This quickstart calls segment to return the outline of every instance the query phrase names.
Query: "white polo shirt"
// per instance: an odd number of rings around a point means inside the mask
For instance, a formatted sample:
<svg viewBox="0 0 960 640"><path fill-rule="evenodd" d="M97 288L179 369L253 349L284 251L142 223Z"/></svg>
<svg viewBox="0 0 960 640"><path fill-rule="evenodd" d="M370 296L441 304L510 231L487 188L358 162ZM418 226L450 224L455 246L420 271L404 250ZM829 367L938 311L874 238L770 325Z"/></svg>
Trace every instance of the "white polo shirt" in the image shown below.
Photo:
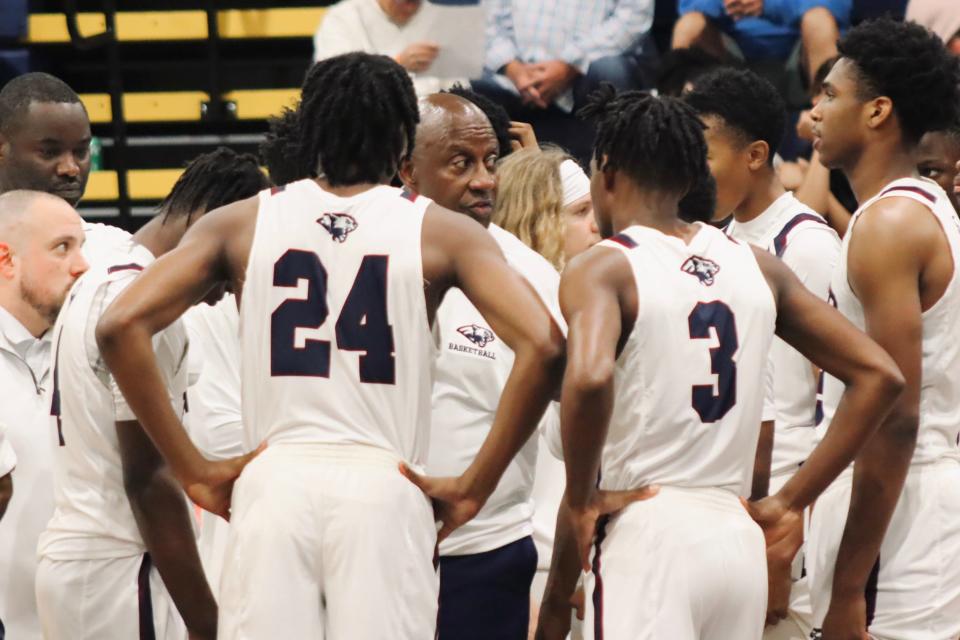
<svg viewBox="0 0 960 640"><path fill-rule="evenodd" d="M430 446L427 467L429 475L453 476L461 474L473 460L490 430L503 388L513 365L514 355L511 349L495 334L479 312L459 289L450 289L437 311L433 329L438 340L438 353L432 402L433 409ZM532 534L533 501L531 497L536 465L539 438L535 433L508 466L495 491L475 518L455 531L439 545L441 555L461 555L481 553L498 548ZM566 330L558 303L559 274L551 264L510 233L491 223L489 231L502 250L508 263L532 285L562 331Z"/></svg>
<svg viewBox="0 0 960 640"><path fill-rule="evenodd" d="M13 468L9 461L15 450L17 463L12 472L14 492L0 525L0 618L5 626L8 638L19 640L40 640L42 636L35 603L34 580L37 565L36 548L38 539L54 511L53 462L56 434L50 414L50 331L39 341L4 308L0 306L0 379L2 383L2 401L0 405L0 423L4 429L5 443L0 449L0 476Z"/></svg>

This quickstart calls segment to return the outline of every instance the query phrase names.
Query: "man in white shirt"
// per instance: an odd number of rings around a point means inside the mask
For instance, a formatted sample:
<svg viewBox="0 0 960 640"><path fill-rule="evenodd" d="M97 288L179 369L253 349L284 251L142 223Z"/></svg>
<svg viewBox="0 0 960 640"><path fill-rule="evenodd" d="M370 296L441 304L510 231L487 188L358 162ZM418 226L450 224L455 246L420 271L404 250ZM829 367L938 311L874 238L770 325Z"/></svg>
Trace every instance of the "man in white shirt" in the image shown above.
<svg viewBox="0 0 960 640"><path fill-rule="evenodd" d="M81 219L66 201L44 193L25 191L10 191L0 196L0 378L3 382L3 402L0 406L0 475L16 487L0 527L0 630L5 626L11 639L40 640L41 632L33 593L37 540L53 510L52 471L56 432L50 421L50 330L73 282L88 268L80 250L84 239Z"/></svg>
<svg viewBox="0 0 960 640"><path fill-rule="evenodd" d="M267 184L255 158L222 148L198 157L189 165L161 206L161 211L124 245L100 257L100 263L78 282L55 328L52 414L57 418L55 486L56 509L39 541L36 597L46 640L126 640L142 630L151 637L181 640L190 632L192 638L215 638L217 607L200 565L187 499L124 400L102 358L94 335L97 322L113 301L153 261L176 246L190 225L208 210L256 193ZM181 322L160 333L154 345L167 388L165 399L180 412L186 410L187 366L187 333ZM205 299L219 298L223 290L210 290Z"/></svg>
<svg viewBox="0 0 960 640"><path fill-rule="evenodd" d="M771 163L785 128L785 105L773 85L754 73L746 70L720 69L698 80L684 99L698 112L705 126L709 164L717 184L716 219L733 215L726 230L730 237L759 246L780 257L810 291L825 301L828 297L831 273L839 255L840 240L824 219L783 188ZM773 339L768 362L767 404L773 404L775 417L772 431L762 431L753 484L754 500L779 491L812 452L817 415L818 372L806 358L780 338ZM808 637L812 627L808 588L803 576L802 555L779 554L776 547L768 553L770 587L766 639L802 640Z"/></svg>
<svg viewBox="0 0 960 640"><path fill-rule="evenodd" d="M473 520L459 528L440 544L440 601L438 632L440 640L469 640L473 638L525 638L528 629L530 587L538 561L532 535L533 502L531 496L537 456L537 438L531 438L510 464L487 503ZM506 231L490 223L497 186L495 171L498 154L498 141L486 116L473 104L453 94L435 94L421 100L421 119L412 158L401 166L400 176L408 190L429 197L441 205L469 216L487 228L501 248L509 264L525 277L552 315L557 332L564 329L557 302L559 275L549 262ZM433 329L439 343L433 397L433 425L427 469L431 475L458 475L469 465L489 432L513 362L513 354L459 289L450 289L438 310Z"/></svg>

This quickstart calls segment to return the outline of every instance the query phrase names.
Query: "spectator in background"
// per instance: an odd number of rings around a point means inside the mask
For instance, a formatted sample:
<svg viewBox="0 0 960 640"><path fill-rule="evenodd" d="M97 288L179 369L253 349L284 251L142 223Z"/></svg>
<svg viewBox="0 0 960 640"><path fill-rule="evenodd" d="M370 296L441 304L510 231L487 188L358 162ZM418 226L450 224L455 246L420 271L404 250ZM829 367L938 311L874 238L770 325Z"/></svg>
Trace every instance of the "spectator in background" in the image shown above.
<svg viewBox="0 0 960 640"><path fill-rule="evenodd" d="M936 182L942 187L949 197L954 208L960 216L960 201L953 189L954 182L960 173L957 166L960 161L960 122L948 129L926 133L921 140L917 152L917 170L920 175Z"/></svg>
<svg viewBox="0 0 960 640"><path fill-rule="evenodd" d="M429 20L433 8L431 4L422 0L342 0L328 9L314 37L314 62L352 51L359 51L390 56L410 73L418 96L424 96L444 88L444 81L429 74L430 67L439 53L438 44L429 41L417 42L404 47L398 43L403 41L404 32L415 28L418 23Z"/></svg>
<svg viewBox="0 0 960 640"><path fill-rule="evenodd" d="M906 20L915 22L926 27L938 35L944 42L949 50L955 54L960 56L960 7L955 0L910 0L906 10Z"/></svg>
<svg viewBox="0 0 960 640"><path fill-rule="evenodd" d="M474 88L504 105L513 119L532 123L538 139L559 144L571 150L576 157L587 161L592 141L592 127L575 119L571 114L602 81L612 82L620 90L652 85L652 74L647 70L655 58L655 50L649 32L653 22L654 2L649 0L493 0L489 4L487 33L486 76L473 81Z"/></svg>
<svg viewBox="0 0 960 640"><path fill-rule="evenodd" d="M673 48L699 46L717 57L730 57L721 34L726 34L734 40L746 60L777 59L785 60L790 57L799 39L802 43L804 67L807 79L812 81L813 76L823 62L837 55L836 44L840 31L849 25L853 0L679 0L679 18L674 27L672 43Z"/></svg>

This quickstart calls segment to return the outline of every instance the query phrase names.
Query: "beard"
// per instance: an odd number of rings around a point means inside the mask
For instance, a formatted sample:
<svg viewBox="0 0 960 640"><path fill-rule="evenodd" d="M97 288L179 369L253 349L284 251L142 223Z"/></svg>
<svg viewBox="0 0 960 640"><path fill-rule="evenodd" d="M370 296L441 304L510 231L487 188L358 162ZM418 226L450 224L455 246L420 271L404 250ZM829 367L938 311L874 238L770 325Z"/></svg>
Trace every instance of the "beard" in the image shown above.
<svg viewBox="0 0 960 640"><path fill-rule="evenodd" d="M23 300L53 327L70 287L69 285L60 293L53 293L45 292L36 285L32 279L24 274L20 284L20 293Z"/></svg>

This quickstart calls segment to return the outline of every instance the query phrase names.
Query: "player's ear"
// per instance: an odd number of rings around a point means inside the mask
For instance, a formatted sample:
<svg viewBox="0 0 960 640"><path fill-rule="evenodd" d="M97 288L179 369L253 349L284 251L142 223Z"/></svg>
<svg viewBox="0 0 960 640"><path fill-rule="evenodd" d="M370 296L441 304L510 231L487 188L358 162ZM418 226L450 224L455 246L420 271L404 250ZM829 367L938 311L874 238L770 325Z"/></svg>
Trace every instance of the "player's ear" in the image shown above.
<svg viewBox="0 0 960 640"><path fill-rule="evenodd" d="M882 95L867 102L864 107L867 115L867 124L870 128L875 129L880 126L890 118L893 112L893 107L892 100L888 97Z"/></svg>
<svg viewBox="0 0 960 640"><path fill-rule="evenodd" d="M767 164L770 156L770 147L766 141L759 140L748 144L747 153L748 166L751 171L757 171Z"/></svg>
<svg viewBox="0 0 960 640"><path fill-rule="evenodd" d="M417 193L417 173L411 158L406 158L401 161L398 172L398 176L405 187Z"/></svg>

